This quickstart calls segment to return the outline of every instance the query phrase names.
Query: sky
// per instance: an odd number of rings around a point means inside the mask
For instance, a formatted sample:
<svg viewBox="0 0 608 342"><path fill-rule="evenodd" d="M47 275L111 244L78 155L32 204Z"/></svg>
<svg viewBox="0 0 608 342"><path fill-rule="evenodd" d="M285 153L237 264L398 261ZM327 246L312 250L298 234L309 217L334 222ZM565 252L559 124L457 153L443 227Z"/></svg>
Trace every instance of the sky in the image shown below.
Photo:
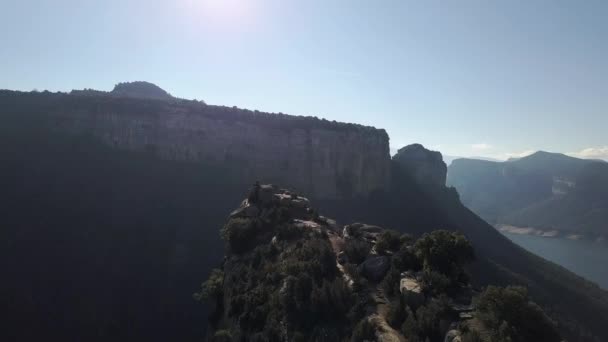
<svg viewBox="0 0 608 342"><path fill-rule="evenodd" d="M414 142L453 156L481 156L501 159L523 156L539 149L582 157L608 159L608 0L567 1L407 0L103 0L0 0L0 89L65 91L88 88L110 91L117 82L141 80L153 82L175 96L217 104L273 112L322 117L331 120L359 123L388 130L392 151Z"/></svg>

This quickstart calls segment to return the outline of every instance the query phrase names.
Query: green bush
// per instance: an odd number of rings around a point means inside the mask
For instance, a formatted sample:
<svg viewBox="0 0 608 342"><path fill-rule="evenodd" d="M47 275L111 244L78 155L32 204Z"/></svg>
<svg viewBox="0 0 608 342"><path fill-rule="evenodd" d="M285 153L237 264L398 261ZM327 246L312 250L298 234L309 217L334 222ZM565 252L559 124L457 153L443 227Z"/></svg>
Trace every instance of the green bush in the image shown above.
<svg viewBox="0 0 608 342"><path fill-rule="evenodd" d="M404 322L407 317L407 309L406 311L407 306L405 297L402 294L398 299L391 302L387 315L387 322L393 327L398 329Z"/></svg>
<svg viewBox="0 0 608 342"><path fill-rule="evenodd" d="M414 254L422 261L424 270L437 272L446 276L450 281L454 285L463 279L467 278L463 276L464 270L464 265L474 260L474 251L472 246L468 240L462 234L443 230L438 230L423 235L414 245Z"/></svg>
<svg viewBox="0 0 608 342"><path fill-rule="evenodd" d="M432 300L425 305L418 308L414 314L408 305L405 308L405 314L406 318L401 328L404 335L409 341L424 341L428 340L433 341L440 341L443 337L443 332L440 326L440 322L443 318L447 318L447 308L442 301Z"/></svg>
<svg viewBox="0 0 608 342"><path fill-rule="evenodd" d="M224 272L219 269L213 269L209 277L201 286L201 291L193 295L196 300L203 301L220 297L223 295Z"/></svg>
<svg viewBox="0 0 608 342"><path fill-rule="evenodd" d="M347 239L344 247L344 251L348 258L348 263L358 264L362 263L366 259L369 254L371 249L370 245L366 242L358 239Z"/></svg>
<svg viewBox="0 0 608 342"><path fill-rule="evenodd" d="M445 294L445 293L449 292L452 283L450 279L445 275L441 273L431 270L425 269L422 274L423 291L428 294L435 295Z"/></svg>
<svg viewBox="0 0 608 342"><path fill-rule="evenodd" d="M303 229L291 224L284 223L278 225L276 231L276 235L278 239L283 240L292 240L297 239L302 237L304 233Z"/></svg>
<svg viewBox="0 0 608 342"><path fill-rule="evenodd" d="M221 233L222 238L227 241L232 251L238 253L245 252L252 244L255 240L257 234L256 225L252 220L241 218L234 218L229 220L227 224L222 228Z"/></svg>
<svg viewBox="0 0 608 342"><path fill-rule="evenodd" d="M481 336L480 333L475 330L472 330L465 332L460 336L462 336L461 340L463 341L461 342L484 342L484 341Z"/></svg>
<svg viewBox="0 0 608 342"><path fill-rule="evenodd" d="M382 281L381 285L387 296L393 296L400 293L399 292L400 280L401 278L399 270L395 266L391 266L387 273Z"/></svg>
<svg viewBox="0 0 608 342"><path fill-rule="evenodd" d="M530 301L526 288L514 286L509 286L505 288L490 286L476 299L476 308L477 312L476 316L485 326L496 340L525 341L539 341L556 342L561 340L554 324L538 305Z"/></svg>
<svg viewBox="0 0 608 342"><path fill-rule="evenodd" d="M401 243L401 234L393 230L384 230L379 236L376 243L375 248L378 254L387 254L387 252L394 252L400 249Z"/></svg>
<svg viewBox="0 0 608 342"><path fill-rule="evenodd" d="M392 260L393 263L396 268L401 271L406 271L410 270L416 272L422 269L422 262L418 258L413 251L413 249L403 244L399 251L394 254Z"/></svg>
<svg viewBox="0 0 608 342"><path fill-rule="evenodd" d="M232 334L227 330L217 330L211 340L213 342L231 342L233 341Z"/></svg>
<svg viewBox="0 0 608 342"><path fill-rule="evenodd" d="M376 340L375 336L376 328L372 322L366 317L359 322L355 327L351 338L351 342L375 341Z"/></svg>

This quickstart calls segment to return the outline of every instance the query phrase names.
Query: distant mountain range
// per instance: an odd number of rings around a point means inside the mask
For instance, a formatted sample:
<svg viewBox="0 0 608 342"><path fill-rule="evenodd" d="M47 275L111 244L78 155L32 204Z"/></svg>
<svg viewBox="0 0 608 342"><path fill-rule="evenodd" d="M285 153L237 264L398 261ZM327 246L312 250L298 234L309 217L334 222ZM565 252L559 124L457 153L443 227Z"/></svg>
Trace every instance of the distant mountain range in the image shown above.
<svg viewBox="0 0 608 342"><path fill-rule="evenodd" d="M467 157L457 156L443 155L443 160L449 167L454 160L459 159L469 159L480 160L491 161L500 162L501 160L493 158L477 156Z"/></svg>
<svg viewBox="0 0 608 342"><path fill-rule="evenodd" d="M605 236L608 231L608 162L575 158L563 154L540 151L526 157L500 162L496 162L468 159L457 159L450 165L447 180L448 185L454 186L459 192L462 202L483 218L494 224L507 224L522 227L532 227L543 230L550 230L595 236Z"/></svg>

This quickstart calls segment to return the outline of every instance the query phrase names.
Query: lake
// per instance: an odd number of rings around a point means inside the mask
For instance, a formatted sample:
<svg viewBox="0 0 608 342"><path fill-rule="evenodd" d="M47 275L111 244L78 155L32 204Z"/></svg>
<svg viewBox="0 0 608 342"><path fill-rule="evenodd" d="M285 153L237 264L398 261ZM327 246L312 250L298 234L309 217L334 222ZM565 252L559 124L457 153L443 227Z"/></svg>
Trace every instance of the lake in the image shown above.
<svg viewBox="0 0 608 342"><path fill-rule="evenodd" d="M586 240L573 240L565 238L550 238L533 235L525 235L502 232L506 237L529 251L558 264L583 277L596 283L605 289L608 289L608 244Z"/></svg>

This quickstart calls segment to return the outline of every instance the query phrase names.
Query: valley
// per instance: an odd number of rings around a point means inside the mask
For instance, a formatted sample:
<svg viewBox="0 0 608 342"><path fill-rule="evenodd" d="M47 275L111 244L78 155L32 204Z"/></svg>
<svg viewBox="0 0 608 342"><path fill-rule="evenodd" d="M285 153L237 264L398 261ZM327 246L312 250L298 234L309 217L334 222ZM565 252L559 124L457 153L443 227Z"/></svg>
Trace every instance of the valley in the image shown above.
<svg viewBox="0 0 608 342"><path fill-rule="evenodd" d="M604 289L608 289L608 254L608 244L601 242L591 241L584 239L553 238L549 237L545 237L533 234L521 234L503 231L503 234L512 241L527 250L548 260L556 263L579 275L596 283Z"/></svg>

